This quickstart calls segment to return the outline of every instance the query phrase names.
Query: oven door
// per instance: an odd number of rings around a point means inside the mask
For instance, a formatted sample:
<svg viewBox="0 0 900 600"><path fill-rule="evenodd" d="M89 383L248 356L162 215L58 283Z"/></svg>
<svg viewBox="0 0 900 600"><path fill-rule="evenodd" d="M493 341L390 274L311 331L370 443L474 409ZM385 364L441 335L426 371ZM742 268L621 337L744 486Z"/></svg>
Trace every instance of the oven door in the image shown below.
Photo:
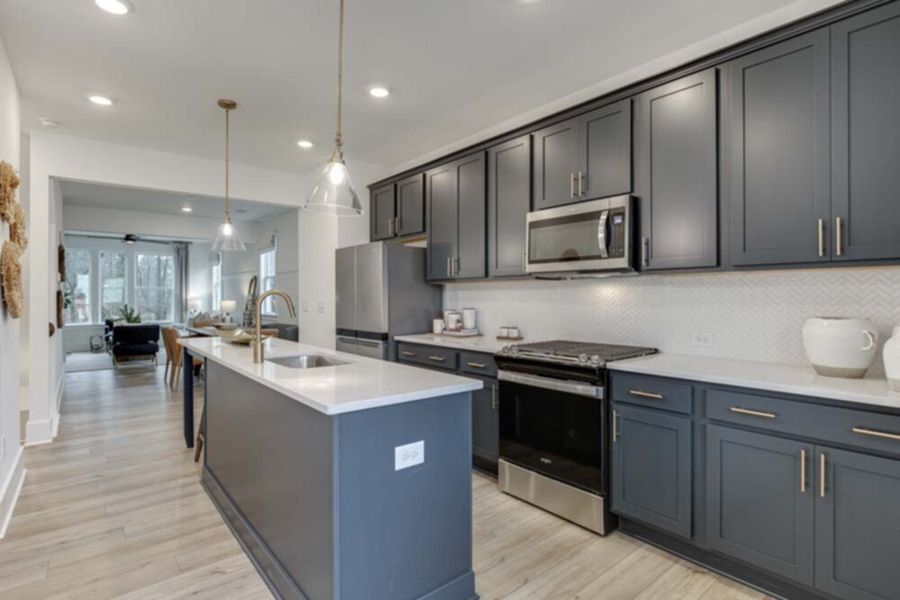
<svg viewBox="0 0 900 600"><path fill-rule="evenodd" d="M526 246L526 272L531 273L547 273L597 271L627 271L633 269L632 256L633 199L627 195L532 212L527 215Z"/></svg>
<svg viewBox="0 0 900 600"><path fill-rule="evenodd" d="M598 495L605 495L606 435L606 411L602 387L580 382L565 381L516 372L500 371L498 375L500 394L500 457L511 463Z"/></svg>

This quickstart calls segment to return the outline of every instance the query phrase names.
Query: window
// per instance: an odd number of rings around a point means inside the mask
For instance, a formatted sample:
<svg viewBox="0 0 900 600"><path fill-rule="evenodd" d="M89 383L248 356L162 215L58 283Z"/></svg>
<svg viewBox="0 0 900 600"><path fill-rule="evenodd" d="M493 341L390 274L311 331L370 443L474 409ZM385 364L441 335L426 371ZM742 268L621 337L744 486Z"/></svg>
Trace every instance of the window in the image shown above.
<svg viewBox="0 0 900 600"><path fill-rule="evenodd" d="M212 276L211 286L212 292L212 304L211 309L214 311L219 311L220 309L222 297L222 257L220 252L216 257L211 270Z"/></svg>
<svg viewBox="0 0 900 600"><path fill-rule="evenodd" d="M170 321L174 319L175 284L175 260L173 256L150 254L137 254L135 265L135 285L134 289L135 297L134 301L136 310L143 321Z"/></svg>
<svg viewBox="0 0 900 600"><path fill-rule="evenodd" d="M72 249L66 251L65 261L67 305L64 311L64 324L91 323L91 254L89 250Z"/></svg>
<svg viewBox="0 0 900 600"><path fill-rule="evenodd" d="M274 289L275 285L276 265L276 250L273 248L259 253L259 266L260 294L269 290ZM264 300L261 313L272 317L276 315L274 303L274 298L270 297Z"/></svg>
<svg viewBox="0 0 900 600"><path fill-rule="evenodd" d="M109 252L101 251L99 255L101 300L100 311L100 321L120 318L123 307L126 303L127 263L126 254L119 252Z"/></svg>

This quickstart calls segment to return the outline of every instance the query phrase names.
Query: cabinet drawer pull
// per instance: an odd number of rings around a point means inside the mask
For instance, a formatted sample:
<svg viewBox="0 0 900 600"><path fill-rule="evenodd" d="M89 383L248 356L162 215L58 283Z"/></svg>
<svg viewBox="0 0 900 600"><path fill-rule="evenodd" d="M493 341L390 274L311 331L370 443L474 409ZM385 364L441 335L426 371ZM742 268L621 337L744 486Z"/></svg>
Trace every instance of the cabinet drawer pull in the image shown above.
<svg viewBox="0 0 900 600"><path fill-rule="evenodd" d="M852 431L858 434L892 440L896 441L900 441L900 434L885 432L862 427L853 427Z"/></svg>
<svg viewBox="0 0 900 600"><path fill-rule="evenodd" d="M466 362L467 366L474 368L482 369L486 369L486 364L475 362Z"/></svg>
<svg viewBox="0 0 900 600"><path fill-rule="evenodd" d="M806 466L807 458L805 449L801 449L800 456L800 492L805 494L806 490Z"/></svg>
<svg viewBox="0 0 900 600"><path fill-rule="evenodd" d="M820 455L820 467L819 490L819 496L824 499L826 492L826 455L822 452Z"/></svg>
<svg viewBox="0 0 900 600"><path fill-rule="evenodd" d="M444 362L446 358L438 356L430 355L428 357L429 361L430 360L438 362Z"/></svg>
<svg viewBox="0 0 900 600"><path fill-rule="evenodd" d="M820 218L817 222L818 251L818 257L824 257L824 220Z"/></svg>
<svg viewBox="0 0 900 600"><path fill-rule="evenodd" d="M405 351L401 351L401 355L404 356L408 357L412 357L416 356L416 353L414 352Z"/></svg>
<svg viewBox="0 0 900 600"><path fill-rule="evenodd" d="M654 393L638 390L629 390L629 394L640 397L659 400L665 399L663 395L658 393Z"/></svg>
<svg viewBox="0 0 900 600"><path fill-rule="evenodd" d="M759 411L755 410L737 407L731 407L729 411L740 414L757 417L769 419L775 419L777 415L775 413Z"/></svg>
<svg viewBox="0 0 900 600"><path fill-rule="evenodd" d="M612 419L612 431L613 440L614 444L619 436L618 429L618 412L615 410L613 410Z"/></svg>

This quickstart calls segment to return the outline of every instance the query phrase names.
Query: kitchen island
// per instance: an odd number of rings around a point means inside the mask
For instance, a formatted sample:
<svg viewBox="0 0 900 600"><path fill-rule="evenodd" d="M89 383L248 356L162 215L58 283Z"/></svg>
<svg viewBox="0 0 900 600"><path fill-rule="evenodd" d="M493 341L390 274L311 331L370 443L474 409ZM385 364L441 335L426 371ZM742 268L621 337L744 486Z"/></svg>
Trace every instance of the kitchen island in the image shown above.
<svg viewBox="0 0 900 600"><path fill-rule="evenodd" d="M476 599L472 559L471 482L471 392L482 387L480 381L275 339L267 341L267 359L255 364L249 347L228 344L219 338L189 338L178 341L192 355L204 358L206 366L203 485L276 597L330 600L419 598L433 600Z"/></svg>

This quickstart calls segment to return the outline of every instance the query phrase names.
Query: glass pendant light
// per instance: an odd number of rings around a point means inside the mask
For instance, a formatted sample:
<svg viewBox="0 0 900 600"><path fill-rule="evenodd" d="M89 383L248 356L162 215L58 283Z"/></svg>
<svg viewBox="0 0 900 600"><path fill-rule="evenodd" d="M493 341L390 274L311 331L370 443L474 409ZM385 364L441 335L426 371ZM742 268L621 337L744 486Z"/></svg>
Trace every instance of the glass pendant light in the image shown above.
<svg viewBox="0 0 900 600"><path fill-rule="evenodd" d="M237 105L235 101L227 99L219 99L218 104L225 112L225 202L224 221L218 228L211 250L215 252L224 251L242 251L246 249L231 221L230 212L229 185L229 117L230 111L235 109Z"/></svg>
<svg viewBox="0 0 900 600"><path fill-rule="evenodd" d="M335 146L330 159L324 167L314 188L307 198L303 207L305 210L337 216L358 216L364 213L355 191L343 156L341 122L343 70L343 42L344 0L340 0L339 34L337 112Z"/></svg>

